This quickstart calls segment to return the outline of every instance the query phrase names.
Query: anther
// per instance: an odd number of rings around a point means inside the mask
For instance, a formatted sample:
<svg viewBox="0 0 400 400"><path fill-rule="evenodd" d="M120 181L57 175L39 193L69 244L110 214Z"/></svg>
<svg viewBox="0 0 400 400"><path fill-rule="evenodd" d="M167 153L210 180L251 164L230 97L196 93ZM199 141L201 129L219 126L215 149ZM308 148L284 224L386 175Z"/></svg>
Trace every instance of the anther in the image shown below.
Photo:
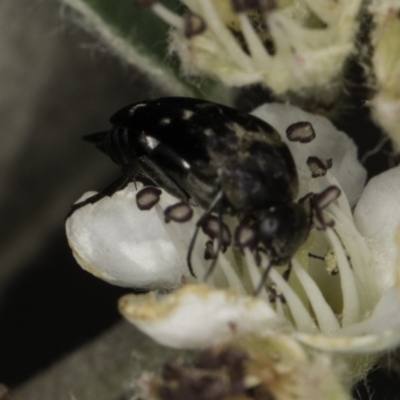
<svg viewBox="0 0 400 400"><path fill-rule="evenodd" d="M333 250L329 250L325 256L324 259L328 273L332 275L336 275L339 273L339 269L337 259L334 251Z"/></svg>
<svg viewBox="0 0 400 400"><path fill-rule="evenodd" d="M257 234L255 230L250 227L246 225L240 225L236 228L235 233L235 242L240 248L242 250L248 246L251 250L254 249L257 244Z"/></svg>
<svg viewBox="0 0 400 400"><path fill-rule="evenodd" d="M158 188L149 186L140 190L136 195L136 201L137 205L140 210L149 210L155 205L159 202L162 191Z"/></svg>
<svg viewBox="0 0 400 400"><path fill-rule="evenodd" d="M327 214L322 211L327 207L340 196L341 190L336 186L332 186L327 187L324 191L314 196L312 200L312 209L313 221L316 228L320 230L324 230L328 227L334 226L334 220Z"/></svg>
<svg viewBox="0 0 400 400"><path fill-rule="evenodd" d="M320 193L315 196L313 200L313 204L314 208L318 208L320 210L324 209L328 206L334 201L341 195L341 190L336 186L333 185L328 187Z"/></svg>
<svg viewBox="0 0 400 400"><path fill-rule="evenodd" d="M311 157L308 157L307 162L306 161L308 167L311 172L313 178L322 177L320 176L325 176L327 172L327 170L331 168L333 164L331 159L324 160L318 157L313 156L309 156Z"/></svg>
<svg viewBox="0 0 400 400"><path fill-rule="evenodd" d="M213 240L218 238L219 226L219 221L217 217L213 216L209 216L202 226L203 232ZM221 244L223 249L230 245L231 241L231 234L229 229L225 223L222 223L222 231Z"/></svg>
<svg viewBox="0 0 400 400"><path fill-rule="evenodd" d="M216 258L216 254L214 250L214 248L213 241L209 240L208 240L205 245L204 255L204 259L207 260L214 259Z"/></svg>
<svg viewBox="0 0 400 400"><path fill-rule="evenodd" d="M165 222L167 223L171 221L171 220L177 222L181 223L189 221L192 217L193 216L193 212L192 208L186 203L184 202L180 202L166 208L164 211Z"/></svg>
<svg viewBox="0 0 400 400"><path fill-rule="evenodd" d="M284 296L280 291L275 283L273 283L267 287L267 290L269 294L269 299L270 303L275 303L278 298L279 298L282 303L286 303L286 300Z"/></svg>
<svg viewBox="0 0 400 400"><path fill-rule="evenodd" d="M287 137L290 141L297 141L301 143L308 143L312 141L316 136L313 126L308 122L304 121L300 121L291 125L286 129L286 133Z"/></svg>
<svg viewBox="0 0 400 400"><path fill-rule="evenodd" d="M193 13L188 13L184 15L183 20L184 33L187 38L190 38L196 35L198 35L204 32L206 28L206 24L204 20L200 15Z"/></svg>

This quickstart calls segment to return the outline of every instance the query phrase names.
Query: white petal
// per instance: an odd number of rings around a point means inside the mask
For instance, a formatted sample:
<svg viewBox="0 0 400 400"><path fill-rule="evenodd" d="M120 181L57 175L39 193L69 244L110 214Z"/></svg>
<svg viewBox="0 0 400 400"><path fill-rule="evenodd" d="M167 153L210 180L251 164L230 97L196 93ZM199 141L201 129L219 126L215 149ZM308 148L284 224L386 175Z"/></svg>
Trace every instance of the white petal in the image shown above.
<svg viewBox="0 0 400 400"><path fill-rule="evenodd" d="M355 224L360 232L366 239L370 252L372 260L372 264L376 273L373 278L381 293L394 285L395 281L394 270L397 254L397 246L395 242L396 229L400 223L400 167L396 167L379 175L370 180L365 189L358 203L354 213Z"/></svg>
<svg viewBox="0 0 400 400"><path fill-rule="evenodd" d="M92 205L85 206L73 213L66 223L66 230L69 243L77 262L87 271L104 280L116 285L145 289L171 289L181 286L182 282L188 279L189 273L185 262L180 259L157 214L155 208L148 211L142 211L137 208L135 196L137 192L134 185L130 184L127 188L114 194L111 198L107 197ZM177 201L164 192L161 196L161 202L169 204ZM95 193L91 192L83 196L80 201Z"/></svg>
<svg viewBox="0 0 400 400"><path fill-rule="evenodd" d="M399 294L396 287L392 287L391 289L387 290L381 298L373 311L371 316L358 324L354 324L343 330L343 334L352 335L378 334L391 329L398 329L400 332L400 301Z"/></svg>
<svg viewBox="0 0 400 400"><path fill-rule="evenodd" d="M351 325L341 330L339 335L333 337L310 335L299 333L295 335L299 340L310 346L330 351L361 353L371 353L394 348L400 344L400 298L396 287L393 287L384 294L375 308L371 316L360 323Z"/></svg>
<svg viewBox="0 0 400 400"><path fill-rule="evenodd" d="M272 329L280 330L288 328L267 303L254 297L236 295L232 290L217 290L204 285L186 285L186 286L164 297L159 302L154 294L138 295L126 295L120 299L119 309L126 319L159 343L170 347L191 349L202 348L222 342L228 341L242 334L251 333L262 335L270 333Z"/></svg>
<svg viewBox="0 0 400 400"><path fill-rule="evenodd" d="M299 341L311 347L331 352L364 353L375 353L393 348L399 345L400 341L400 329L383 331L379 334L368 334L363 336L331 337L319 335L309 335L301 333L296 333L295 336Z"/></svg>
<svg viewBox="0 0 400 400"><path fill-rule="evenodd" d="M352 140L344 133L337 130L329 120L321 116L311 114L293 106L274 103L271 103L260 106L251 113L264 120L270 124L279 132L291 151L299 171L300 179L300 186L299 197L300 197L313 190L319 191L318 186L314 190L314 186L321 182L325 181L325 178L312 178L307 166L306 161L309 156L316 156L325 160L332 158L333 162L333 166L330 171L337 179L345 193L349 201L350 205L354 205L361 194L363 189L366 177L366 172L362 165L357 161L357 148ZM301 121L305 121L311 123L316 133L316 138L309 143L292 142L287 139L286 130L291 124ZM327 185L323 184L321 188Z"/></svg>

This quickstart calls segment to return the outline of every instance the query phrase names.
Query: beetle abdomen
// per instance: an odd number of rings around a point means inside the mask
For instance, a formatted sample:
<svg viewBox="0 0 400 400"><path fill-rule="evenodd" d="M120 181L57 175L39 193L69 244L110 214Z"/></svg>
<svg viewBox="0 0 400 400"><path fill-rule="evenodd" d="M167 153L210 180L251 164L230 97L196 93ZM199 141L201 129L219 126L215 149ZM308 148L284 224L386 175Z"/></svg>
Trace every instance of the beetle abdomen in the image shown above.
<svg viewBox="0 0 400 400"><path fill-rule="evenodd" d="M97 148L110 157L112 161L121 166L127 165L136 159L136 153L134 148L130 142L129 133L126 129L118 127L110 130L91 134L83 136L84 140L88 141L95 144Z"/></svg>

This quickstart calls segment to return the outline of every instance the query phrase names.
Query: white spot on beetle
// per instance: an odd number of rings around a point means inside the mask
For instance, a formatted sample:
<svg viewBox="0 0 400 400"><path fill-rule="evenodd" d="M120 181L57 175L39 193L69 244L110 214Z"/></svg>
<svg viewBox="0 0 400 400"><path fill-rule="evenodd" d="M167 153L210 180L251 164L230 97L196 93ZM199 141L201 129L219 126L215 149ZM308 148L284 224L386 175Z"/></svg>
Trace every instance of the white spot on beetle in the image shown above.
<svg viewBox="0 0 400 400"><path fill-rule="evenodd" d="M191 168L190 164L186 161L183 160L182 163L183 167L187 170L189 170Z"/></svg>
<svg viewBox="0 0 400 400"><path fill-rule="evenodd" d="M185 120L189 120L194 114L194 112L190 110L183 110L183 114L182 118Z"/></svg>
<svg viewBox="0 0 400 400"><path fill-rule="evenodd" d="M169 118L165 118L161 120L160 123L162 126L165 126L170 124L171 123L171 119Z"/></svg>
<svg viewBox="0 0 400 400"><path fill-rule="evenodd" d="M135 112L137 108L148 106L144 103L140 103L142 104L137 104L131 107L129 111L129 115L131 115L132 116Z"/></svg>
<svg viewBox="0 0 400 400"><path fill-rule="evenodd" d="M150 150L154 150L159 144L160 142L155 138L154 137L143 134L142 134L140 138L141 143Z"/></svg>

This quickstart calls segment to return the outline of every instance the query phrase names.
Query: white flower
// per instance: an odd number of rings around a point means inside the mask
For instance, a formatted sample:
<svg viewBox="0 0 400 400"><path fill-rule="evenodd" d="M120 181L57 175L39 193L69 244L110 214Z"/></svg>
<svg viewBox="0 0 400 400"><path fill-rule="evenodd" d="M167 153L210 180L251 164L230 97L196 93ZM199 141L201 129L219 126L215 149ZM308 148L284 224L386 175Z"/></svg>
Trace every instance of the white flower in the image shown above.
<svg viewBox="0 0 400 400"><path fill-rule="evenodd" d="M287 267L276 267L271 270L267 287L257 298L251 296L260 281L262 272L257 265L253 254L246 248L243 254L232 246L219 257L216 270L207 283L218 288L190 283L170 294L127 295L120 300L120 310L126 318L158 342L177 348L202 348L249 333L266 336L276 333L288 333L306 345L332 352L363 353L367 355L395 347L400 343L400 303L396 280L398 246L395 242L395 233L400 221L400 166L371 180L363 191L366 173L357 161L355 144L344 134L336 130L328 120L304 112L294 107L276 104L266 104L253 112L277 129L292 151L300 176L300 196L309 192L320 193L327 187L341 187L342 195L323 209L321 218L335 223L324 230L312 229L309 239L292 259L293 267L288 282L282 276ZM112 283L137 288L167 290L178 288L184 283L194 281L185 265L186 252L198 213L188 222L162 224L164 207L176 201L165 193L161 194L161 201L150 211L140 211L135 204L136 185L131 184L126 189L96 203L79 209L67 221L68 239L77 260L83 268ZM287 126L300 121L310 122L316 133L316 139L308 144L288 141L285 133ZM313 178L305 164L308 156L317 156L324 161L331 157L333 165L324 177ZM193 261L196 276L203 277L209 263L203 259L204 243L209 239L201 232L195 246ZM358 376L371 366L371 358L366 357L352 374ZM234 217L224 217L225 223L232 229L237 223ZM268 263L260 252L263 266ZM359 200L353 214L351 209Z"/></svg>
<svg viewBox="0 0 400 400"><path fill-rule="evenodd" d="M373 49L370 72L370 81L377 93L369 103L371 107L373 117L379 124L390 136L398 147L400 144L400 123L399 119L400 111L400 43L399 39L400 31L400 17L399 19L400 6L399 2L395 0L372 0L369 4L368 8L373 18L373 22L371 34L371 42Z"/></svg>
<svg viewBox="0 0 400 400"><path fill-rule="evenodd" d="M326 97L332 93L333 79L339 77L346 58L355 51L355 35L359 24L357 19L362 0L316 0L275 2L270 0L249 1L211 0L180 0L190 11L182 17L175 14L159 2L149 1L154 12L172 26L170 47L181 59L185 73L189 75L208 74L217 78L229 86L240 86L258 83L267 84L277 95L290 91L319 90L328 84L330 89L324 91Z"/></svg>
<svg viewBox="0 0 400 400"><path fill-rule="evenodd" d="M167 362L164 366L162 376L157 377L146 374L139 382L141 389L140 398L169 400L184 399L208 399L231 400L235 399L248 400L260 399L291 400L350 400L351 396L339 380L332 362L329 356L321 354L310 355L296 340L287 335L276 335L265 337L250 335L234 342L230 342L204 350L200 352L194 365L180 364L176 362Z"/></svg>

